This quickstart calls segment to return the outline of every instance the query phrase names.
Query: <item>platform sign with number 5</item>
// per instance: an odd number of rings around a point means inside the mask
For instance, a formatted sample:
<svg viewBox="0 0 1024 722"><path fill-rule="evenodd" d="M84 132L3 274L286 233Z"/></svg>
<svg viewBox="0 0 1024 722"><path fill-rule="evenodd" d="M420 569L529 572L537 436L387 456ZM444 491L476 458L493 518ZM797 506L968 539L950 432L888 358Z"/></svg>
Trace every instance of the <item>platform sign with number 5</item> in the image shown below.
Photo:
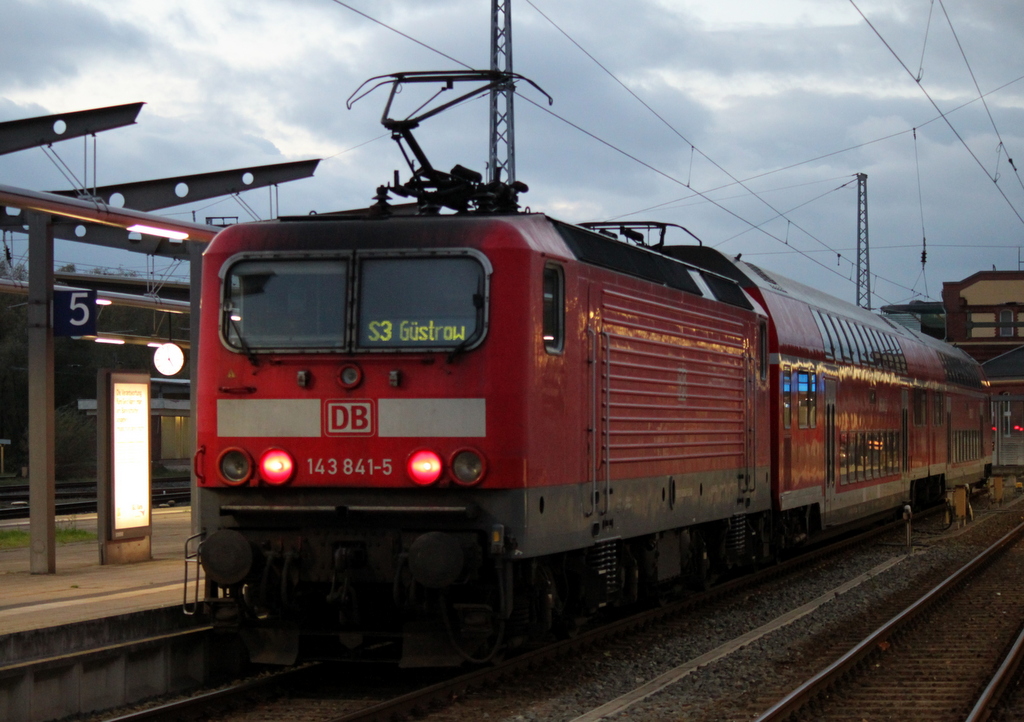
<svg viewBox="0 0 1024 722"><path fill-rule="evenodd" d="M58 336L79 336L96 335L96 290L53 290L53 335Z"/></svg>

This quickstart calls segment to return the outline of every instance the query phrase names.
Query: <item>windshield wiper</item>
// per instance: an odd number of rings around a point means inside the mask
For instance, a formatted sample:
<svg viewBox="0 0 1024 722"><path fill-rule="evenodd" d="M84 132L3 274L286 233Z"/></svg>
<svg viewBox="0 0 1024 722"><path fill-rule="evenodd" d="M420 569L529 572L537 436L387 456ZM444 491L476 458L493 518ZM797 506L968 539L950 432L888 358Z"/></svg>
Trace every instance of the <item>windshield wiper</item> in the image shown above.
<svg viewBox="0 0 1024 722"><path fill-rule="evenodd" d="M259 367L260 363L259 359L244 339L241 330L229 310L227 314L228 320L231 327L236 335L239 344L252 366Z"/></svg>
<svg viewBox="0 0 1024 722"><path fill-rule="evenodd" d="M482 332L483 320L484 298L480 282L478 282L478 288L472 298L474 307L476 308L476 328L475 332L461 342L451 350L446 360L446 364L451 365L456 357L464 353L467 348L478 339Z"/></svg>
<svg viewBox="0 0 1024 722"><path fill-rule="evenodd" d="M450 351L445 362L449 365L452 364L456 357L464 353L466 349L476 338L478 334L473 334L473 335L462 341Z"/></svg>

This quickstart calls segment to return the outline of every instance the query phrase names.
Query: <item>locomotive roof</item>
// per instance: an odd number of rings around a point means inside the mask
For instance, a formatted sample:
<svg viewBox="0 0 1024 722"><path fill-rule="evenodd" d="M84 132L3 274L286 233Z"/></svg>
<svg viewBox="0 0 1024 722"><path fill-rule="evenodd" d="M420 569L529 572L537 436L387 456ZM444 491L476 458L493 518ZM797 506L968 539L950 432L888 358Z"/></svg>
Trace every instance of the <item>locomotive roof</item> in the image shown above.
<svg viewBox="0 0 1024 722"><path fill-rule="evenodd" d="M761 309L744 291L736 278L717 269L692 263L685 259L628 243L588 229L559 221L543 214L522 213L512 214L451 214L419 215L403 212L385 216L375 215L368 209L337 213L283 217L277 222L246 224L250 227L261 227L265 233L273 233L279 240L301 234L304 243L336 246L340 243L355 246L366 244L372 235L374 243L384 246L405 242L399 238L387 238L378 232L381 223L396 224L442 223L453 228L461 226L467 229L480 224L507 223L521 231L523 240L538 251L553 252L549 235L525 230L538 222L555 230L569 255L582 262L603 267L699 296L711 295L715 300L748 310ZM352 236L347 242L320 232L331 224L351 224ZM455 240L447 230L440 239ZM418 237L417 242L427 242L426 237ZM695 279L691 272L699 273L699 279Z"/></svg>

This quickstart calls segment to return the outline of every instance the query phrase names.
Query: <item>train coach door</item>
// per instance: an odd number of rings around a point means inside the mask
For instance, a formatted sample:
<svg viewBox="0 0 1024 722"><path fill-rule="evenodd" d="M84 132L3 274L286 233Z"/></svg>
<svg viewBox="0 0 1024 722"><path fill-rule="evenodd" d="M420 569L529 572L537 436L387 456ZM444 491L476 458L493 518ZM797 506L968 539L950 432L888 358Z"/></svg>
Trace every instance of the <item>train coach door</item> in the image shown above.
<svg viewBox="0 0 1024 722"><path fill-rule="evenodd" d="M910 468L909 405L909 395L907 389L902 389L901 394L901 429L900 433L901 465L901 471L904 476L904 480L907 479Z"/></svg>
<svg viewBox="0 0 1024 722"><path fill-rule="evenodd" d="M836 494L837 468L837 439L836 416L836 395L837 383L836 379L825 378L825 387L824 462L825 462L824 477L825 518L822 523L827 524Z"/></svg>

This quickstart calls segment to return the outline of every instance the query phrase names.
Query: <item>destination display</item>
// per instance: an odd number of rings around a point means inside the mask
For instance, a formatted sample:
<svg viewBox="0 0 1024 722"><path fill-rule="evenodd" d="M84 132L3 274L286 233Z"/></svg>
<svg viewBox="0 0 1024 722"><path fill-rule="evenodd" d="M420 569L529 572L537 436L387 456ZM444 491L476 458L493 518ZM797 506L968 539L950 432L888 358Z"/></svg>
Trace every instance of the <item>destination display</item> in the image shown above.
<svg viewBox="0 0 1024 722"><path fill-rule="evenodd" d="M447 343L465 341L475 326L475 319L471 318L468 323L450 319L408 320L374 320L369 322L363 339L369 343L385 343L392 346L396 342L403 344L427 343L433 345L440 342Z"/></svg>

